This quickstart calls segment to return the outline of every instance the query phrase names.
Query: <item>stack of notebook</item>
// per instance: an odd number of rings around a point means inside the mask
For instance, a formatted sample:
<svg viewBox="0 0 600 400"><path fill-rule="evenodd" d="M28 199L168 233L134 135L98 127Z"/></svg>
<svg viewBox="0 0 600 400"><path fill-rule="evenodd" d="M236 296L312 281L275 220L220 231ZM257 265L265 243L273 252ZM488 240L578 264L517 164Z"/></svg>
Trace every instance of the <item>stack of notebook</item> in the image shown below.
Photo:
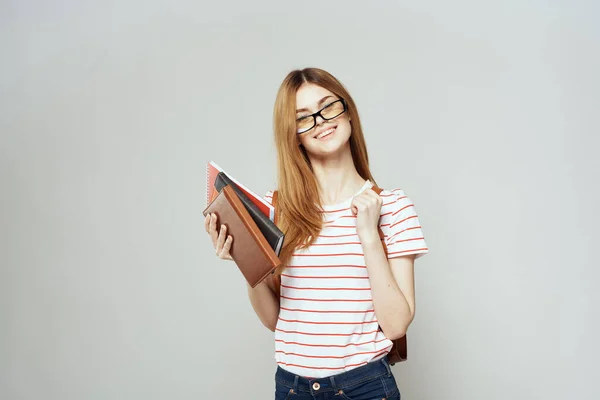
<svg viewBox="0 0 600 400"><path fill-rule="evenodd" d="M203 212L204 216L213 213L217 214L218 226L224 224L227 228L227 232L233 239L230 254L244 277L251 287L255 287L273 272L281 263L278 257L284 241L284 233L274 224L274 208L263 199L253 193L223 171L212 161L207 167L207 206Z"/></svg>

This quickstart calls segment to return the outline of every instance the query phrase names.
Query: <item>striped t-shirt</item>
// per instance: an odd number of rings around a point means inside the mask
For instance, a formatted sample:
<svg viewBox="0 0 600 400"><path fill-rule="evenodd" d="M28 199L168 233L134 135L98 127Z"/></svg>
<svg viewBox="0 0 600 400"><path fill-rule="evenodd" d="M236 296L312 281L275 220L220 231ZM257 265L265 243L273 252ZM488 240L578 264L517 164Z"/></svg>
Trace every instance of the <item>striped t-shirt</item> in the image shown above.
<svg viewBox="0 0 600 400"><path fill-rule="evenodd" d="M339 204L324 206L324 226L314 244L305 250L297 250L292 256L281 277L280 313L275 332L275 359L282 368L296 374L307 377L319 378L347 371L383 356L392 348L392 342L380 330L374 310L367 270L362 247L356 231L356 219L350 208L352 197ZM414 254L419 257L428 251L415 208L410 199L400 189L384 190L380 193L383 201L380 223L388 249L388 258ZM355 196L373 185L368 179ZM264 198L271 204L273 191L268 191Z"/></svg>

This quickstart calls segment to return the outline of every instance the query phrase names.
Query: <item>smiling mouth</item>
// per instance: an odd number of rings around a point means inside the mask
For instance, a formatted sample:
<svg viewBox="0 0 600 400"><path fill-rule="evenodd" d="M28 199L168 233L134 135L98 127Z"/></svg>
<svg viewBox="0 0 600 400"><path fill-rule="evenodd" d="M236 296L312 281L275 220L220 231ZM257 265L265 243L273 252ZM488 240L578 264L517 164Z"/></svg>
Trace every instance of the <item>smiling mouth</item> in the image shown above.
<svg viewBox="0 0 600 400"><path fill-rule="evenodd" d="M318 139L321 139L328 136L333 133L336 129L338 127L333 127L321 133L314 138Z"/></svg>

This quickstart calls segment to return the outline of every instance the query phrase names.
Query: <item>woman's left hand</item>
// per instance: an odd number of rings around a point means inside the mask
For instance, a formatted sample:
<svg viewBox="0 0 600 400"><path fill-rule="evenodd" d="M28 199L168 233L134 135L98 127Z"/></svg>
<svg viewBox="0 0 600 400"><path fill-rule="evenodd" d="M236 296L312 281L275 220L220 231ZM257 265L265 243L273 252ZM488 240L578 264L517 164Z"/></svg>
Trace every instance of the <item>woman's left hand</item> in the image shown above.
<svg viewBox="0 0 600 400"><path fill-rule="evenodd" d="M379 240L378 226L383 202L382 198L370 188L368 188L353 198L351 205L352 214L357 216L357 220L356 225L357 233L362 243L373 240Z"/></svg>

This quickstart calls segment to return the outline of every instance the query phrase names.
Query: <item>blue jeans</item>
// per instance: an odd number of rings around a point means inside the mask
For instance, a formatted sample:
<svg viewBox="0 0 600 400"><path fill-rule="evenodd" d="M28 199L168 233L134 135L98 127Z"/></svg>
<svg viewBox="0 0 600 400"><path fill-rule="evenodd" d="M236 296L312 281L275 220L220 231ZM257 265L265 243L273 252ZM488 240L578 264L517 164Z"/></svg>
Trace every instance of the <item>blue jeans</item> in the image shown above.
<svg viewBox="0 0 600 400"><path fill-rule="evenodd" d="M278 366L275 376L276 389L275 394L275 400L387 400L400 400L400 393L386 357L346 372L324 378L308 379L291 373Z"/></svg>

